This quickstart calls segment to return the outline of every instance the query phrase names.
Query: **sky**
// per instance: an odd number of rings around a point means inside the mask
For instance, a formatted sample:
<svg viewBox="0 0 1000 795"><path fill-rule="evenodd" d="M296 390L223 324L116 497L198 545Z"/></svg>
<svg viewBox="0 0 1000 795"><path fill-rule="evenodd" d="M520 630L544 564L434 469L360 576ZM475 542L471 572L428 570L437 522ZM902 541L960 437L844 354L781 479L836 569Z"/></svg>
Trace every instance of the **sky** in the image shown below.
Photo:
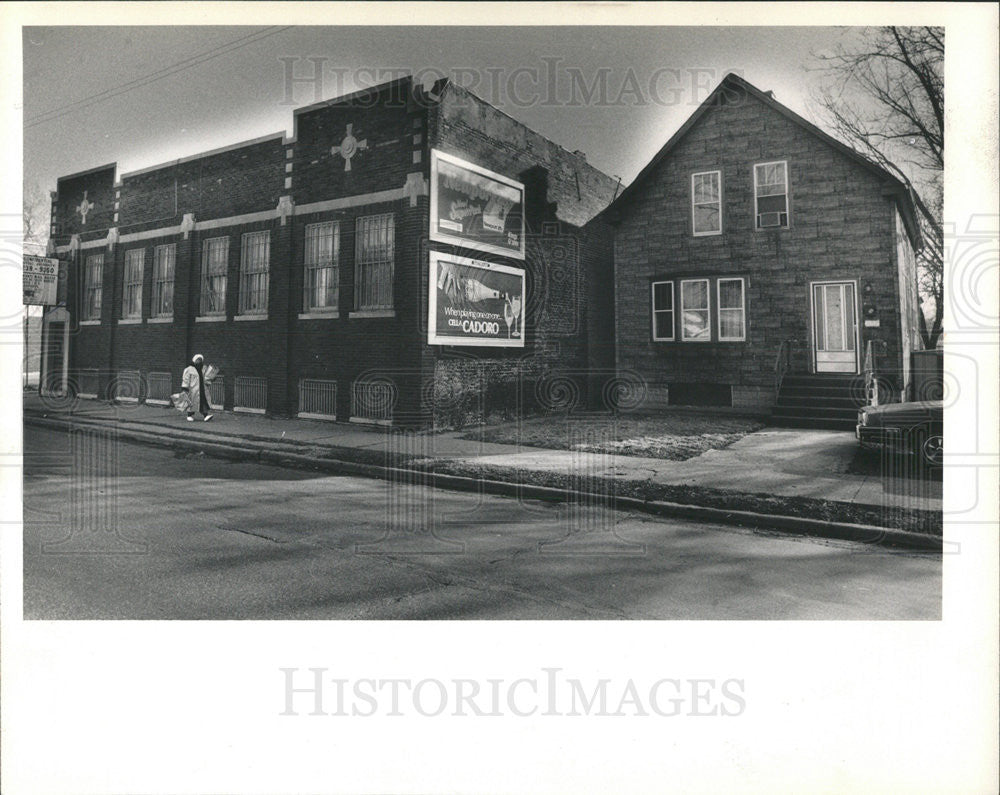
<svg viewBox="0 0 1000 795"><path fill-rule="evenodd" d="M293 109L406 74L451 76L502 110L570 150L582 150L593 165L628 184L728 71L735 71L800 114L816 120L808 102L810 85L820 80L813 55L857 34L857 29L826 27L317 27L259 26L239 27L25 27L23 34L24 98L24 180L46 192L55 189L57 177L117 161L120 174L292 128ZM287 80L319 74L317 82Z"/></svg>

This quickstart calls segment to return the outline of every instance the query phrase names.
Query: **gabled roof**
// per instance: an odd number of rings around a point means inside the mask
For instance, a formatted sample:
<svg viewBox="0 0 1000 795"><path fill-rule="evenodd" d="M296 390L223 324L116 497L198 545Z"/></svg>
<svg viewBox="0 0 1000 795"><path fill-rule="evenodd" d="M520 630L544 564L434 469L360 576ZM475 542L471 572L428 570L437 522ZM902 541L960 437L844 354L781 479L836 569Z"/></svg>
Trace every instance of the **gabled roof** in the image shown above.
<svg viewBox="0 0 1000 795"><path fill-rule="evenodd" d="M760 90L736 74L729 73L641 171L627 188L621 192L608 208L606 212L613 216L639 189L646 179L680 142L708 110L720 104L720 97L726 89L735 89L744 91L861 166L883 180L885 193L895 198L908 234L915 249L919 250L922 244L910 187L888 171L775 100L771 94Z"/></svg>

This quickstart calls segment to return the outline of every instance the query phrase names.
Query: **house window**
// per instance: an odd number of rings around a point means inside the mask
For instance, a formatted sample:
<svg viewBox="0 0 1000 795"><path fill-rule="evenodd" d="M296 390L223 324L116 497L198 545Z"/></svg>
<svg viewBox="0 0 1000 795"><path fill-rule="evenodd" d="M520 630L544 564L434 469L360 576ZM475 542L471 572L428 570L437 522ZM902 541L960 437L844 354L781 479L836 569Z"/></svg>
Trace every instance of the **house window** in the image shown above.
<svg viewBox="0 0 1000 795"><path fill-rule="evenodd" d="M269 256L269 232L265 230L260 232L246 233L242 237L239 301L239 313L249 315L266 315L268 307Z"/></svg>
<svg viewBox="0 0 1000 795"><path fill-rule="evenodd" d="M693 232L694 236L721 234L721 171L711 171L692 174L692 208Z"/></svg>
<svg viewBox="0 0 1000 795"><path fill-rule="evenodd" d="M681 281L681 321L682 341L711 341L711 331L709 301L709 281L705 279Z"/></svg>
<svg viewBox="0 0 1000 795"><path fill-rule="evenodd" d="M338 221L306 225L305 234L304 279L303 288L303 311L324 310L336 310L339 302L339 257L340 231Z"/></svg>
<svg viewBox="0 0 1000 795"><path fill-rule="evenodd" d="M375 309L391 309L393 305L394 219L393 214L359 217L356 224L355 301L355 307L360 310Z"/></svg>
<svg viewBox="0 0 1000 795"><path fill-rule="evenodd" d="M85 265L83 299L84 299L82 316L82 320L99 320L101 314L104 253L87 256Z"/></svg>
<svg viewBox="0 0 1000 795"><path fill-rule="evenodd" d="M754 170L756 229L789 227L787 163L783 161L767 163L756 164Z"/></svg>
<svg viewBox="0 0 1000 795"><path fill-rule="evenodd" d="M651 286L652 292L652 338L656 341L674 341L674 287L672 282L653 282Z"/></svg>
<svg viewBox="0 0 1000 795"><path fill-rule="evenodd" d="M145 249L132 249L125 252L123 288L122 319L141 318L142 312L142 293Z"/></svg>
<svg viewBox="0 0 1000 795"><path fill-rule="evenodd" d="M173 299L175 264L175 244L157 246L154 251L153 286L151 312L151 317L171 317L173 313Z"/></svg>
<svg viewBox="0 0 1000 795"><path fill-rule="evenodd" d="M745 293L744 278L720 278L717 282L718 330L718 340L723 341L743 341L746 337L745 312Z"/></svg>
<svg viewBox="0 0 1000 795"><path fill-rule="evenodd" d="M219 237L205 240L203 244L201 277L200 306L199 312L200 316L224 315L226 310L225 303L226 297L229 237Z"/></svg>

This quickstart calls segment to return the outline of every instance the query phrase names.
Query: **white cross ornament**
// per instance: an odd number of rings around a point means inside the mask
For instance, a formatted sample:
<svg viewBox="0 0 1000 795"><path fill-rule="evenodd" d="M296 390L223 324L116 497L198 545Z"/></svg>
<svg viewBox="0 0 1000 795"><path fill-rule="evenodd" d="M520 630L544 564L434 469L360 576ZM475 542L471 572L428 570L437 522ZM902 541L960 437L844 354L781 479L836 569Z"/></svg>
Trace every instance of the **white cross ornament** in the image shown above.
<svg viewBox="0 0 1000 795"><path fill-rule="evenodd" d="M353 124L348 123L346 127L346 134L339 146L335 146L331 148L331 154L339 154L344 158L345 162L344 172L351 171L351 158L360 151L364 151L368 149L368 144L367 139L358 140L353 135Z"/></svg>
<svg viewBox="0 0 1000 795"><path fill-rule="evenodd" d="M83 199L76 209L81 215L83 224L86 225L87 216L88 212L96 207L96 203L90 203L87 198L88 191L85 191Z"/></svg>

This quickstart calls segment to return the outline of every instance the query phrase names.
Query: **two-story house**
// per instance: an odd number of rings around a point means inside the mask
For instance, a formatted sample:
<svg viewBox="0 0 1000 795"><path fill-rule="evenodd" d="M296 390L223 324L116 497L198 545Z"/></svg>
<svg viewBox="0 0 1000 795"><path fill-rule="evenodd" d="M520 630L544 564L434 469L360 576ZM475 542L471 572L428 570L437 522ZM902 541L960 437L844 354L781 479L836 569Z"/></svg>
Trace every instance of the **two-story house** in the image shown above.
<svg viewBox="0 0 1000 795"><path fill-rule="evenodd" d="M911 197L904 183L737 76L730 73L671 138L604 214L615 226L614 266L617 367L645 380L648 405L715 405L757 410L775 409L776 419L792 424L846 427L864 395L863 374L866 362L897 395L906 393L910 378L910 352L918 347L918 305L914 253L921 246Z"/></svg>

